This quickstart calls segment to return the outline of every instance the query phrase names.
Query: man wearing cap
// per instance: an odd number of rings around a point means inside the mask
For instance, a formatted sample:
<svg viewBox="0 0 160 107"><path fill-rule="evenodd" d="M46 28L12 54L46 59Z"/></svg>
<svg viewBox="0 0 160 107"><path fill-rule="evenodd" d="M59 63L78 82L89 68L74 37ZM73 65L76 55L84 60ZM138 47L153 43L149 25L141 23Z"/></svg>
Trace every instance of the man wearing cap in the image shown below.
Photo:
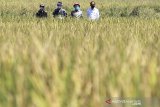
<svg viewBox="0 0 160 107"><path fill-rule="evenodd" d="M40 4L40 9L39 10L36 14L36 16L40 18L45 17L47 17L47 12L45 10L45 5L44 4Z"/></svg>
<svg viewBox="0 0 160 107"><path fill-rule="evenodd" d="M95 2L93 1L90 2L90 7L87 11L87 17L91 20L98 20L100 16L99 14L99 10L95 7Z"/></svg>
<svg viewBox="0 0 160 107"><path fill-rule="evenodd" d="M53 17L64 18L62 17L67 17L67 13L65 9L62 9L63 4L61 3L63 2L58 2L57 4L57 8L55 9L53 13Z"/></svg>
<svg viewBox="0 0 160 107"><path fill-rule="evenodd" d="M82 18L83 17L82 12L80 8L80 4L78 3L76 3L73 5L74 9L71 13L71 16L77 18Z"/></svg>

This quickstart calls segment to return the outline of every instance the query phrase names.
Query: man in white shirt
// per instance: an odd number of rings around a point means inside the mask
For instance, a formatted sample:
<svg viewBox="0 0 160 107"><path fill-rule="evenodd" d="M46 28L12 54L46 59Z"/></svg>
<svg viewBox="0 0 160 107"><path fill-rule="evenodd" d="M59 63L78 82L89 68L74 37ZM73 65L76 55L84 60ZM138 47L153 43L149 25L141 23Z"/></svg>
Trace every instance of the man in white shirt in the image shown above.
<svg viewBox="0 0 160 107"><path fill-rule="evenodd" d="M99 14L99 10L95 7L95 2L93 1L91 1L90 4L91 7L87 10L87 17L91 20L98 20L100 16Z"/></svg>

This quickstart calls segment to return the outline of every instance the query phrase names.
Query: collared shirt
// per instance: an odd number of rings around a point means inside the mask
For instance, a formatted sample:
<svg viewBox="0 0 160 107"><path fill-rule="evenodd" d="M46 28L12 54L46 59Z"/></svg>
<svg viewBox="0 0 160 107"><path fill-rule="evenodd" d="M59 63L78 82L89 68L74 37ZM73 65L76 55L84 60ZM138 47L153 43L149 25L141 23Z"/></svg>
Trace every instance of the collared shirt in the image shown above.
<svg viewBox="0 0 160 107"><path fill-rule="evenodd" d="M79 18L83 17L83 14L81 10L77 11L72 11L71 14L72 17Z"/></svg>
<svg viewBox="0 0 160 107"><path fill-rule="evenodd" d="M53 15L54 17L58 16L59 17L67 17L67 13L66 10L57 8L57 9L54 10Z"/></svg>
<svg viewBox="0 0 160 107"><path fill-rule="evenodd" d="M99 10L96 8L92 9L90 7L87 11L87 15L89 19L94 20L98 20L100 16L99 14Z"/></svg>

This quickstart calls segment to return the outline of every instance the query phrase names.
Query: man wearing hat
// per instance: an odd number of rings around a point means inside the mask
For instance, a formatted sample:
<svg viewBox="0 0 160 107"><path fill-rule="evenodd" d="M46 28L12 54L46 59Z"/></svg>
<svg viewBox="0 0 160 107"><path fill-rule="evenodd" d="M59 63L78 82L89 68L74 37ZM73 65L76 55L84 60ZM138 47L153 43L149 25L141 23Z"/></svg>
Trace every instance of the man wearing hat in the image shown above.
<svg viewBox="0 0 160 107"><path fill-rule="evenodd" d="M67 13L65 9L62 9L63 5L62 2L58 2L57 4L57 8L54 10L53 15L55 17L61 18L66 17L67 17Z"/></svg>
<svg viewBox="0 0 160 107"><path fill-rule="evenodd" d="M100 16L99 14L99 10L94 6L96 5L94 1L91 1L90 3L90 7L87 11L87 17L91 20L98 20Z"/></svg>
<svg viewBox="0 0 160 107"><path fill-rule="evenodd" d="M78 3L76 3L73 5L74 9L71 13L71 16L77 18L82 18L83 17L82 12L80 8L80 4Z"/></svg>
<svg viewBox="0 0 160 107"><path fill-rule="evenodd" d="M45 17L47 17L47 12L45 10L45 5L44 4L40 4L40 9L39 10L36 14L36 16L40 18Z"/></svg>

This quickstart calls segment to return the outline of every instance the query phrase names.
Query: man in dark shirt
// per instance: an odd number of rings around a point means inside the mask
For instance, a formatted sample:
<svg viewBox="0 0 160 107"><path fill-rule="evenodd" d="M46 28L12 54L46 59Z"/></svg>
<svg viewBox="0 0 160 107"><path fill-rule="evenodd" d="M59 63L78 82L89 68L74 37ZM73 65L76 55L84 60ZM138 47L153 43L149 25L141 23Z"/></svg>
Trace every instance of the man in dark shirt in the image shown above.
<svg viewBox="0 0 160 107"><path fill-rule="evenodd" d="M47 17L47 12L45 10L45 6L46 5L42 4L41 3L39 11L36 13L36 16L40 18L45 17Z"/></svg>
<svg viewBox="0 0 160 107"><path fill-rule="evenodd" d="M65 9L62 9L63 4L61 3L63 2L58 2L57 4L57 8L55 9L53 13L53 17L57 17L61 19L62 18L67 17L67 13Z"/></svg>

